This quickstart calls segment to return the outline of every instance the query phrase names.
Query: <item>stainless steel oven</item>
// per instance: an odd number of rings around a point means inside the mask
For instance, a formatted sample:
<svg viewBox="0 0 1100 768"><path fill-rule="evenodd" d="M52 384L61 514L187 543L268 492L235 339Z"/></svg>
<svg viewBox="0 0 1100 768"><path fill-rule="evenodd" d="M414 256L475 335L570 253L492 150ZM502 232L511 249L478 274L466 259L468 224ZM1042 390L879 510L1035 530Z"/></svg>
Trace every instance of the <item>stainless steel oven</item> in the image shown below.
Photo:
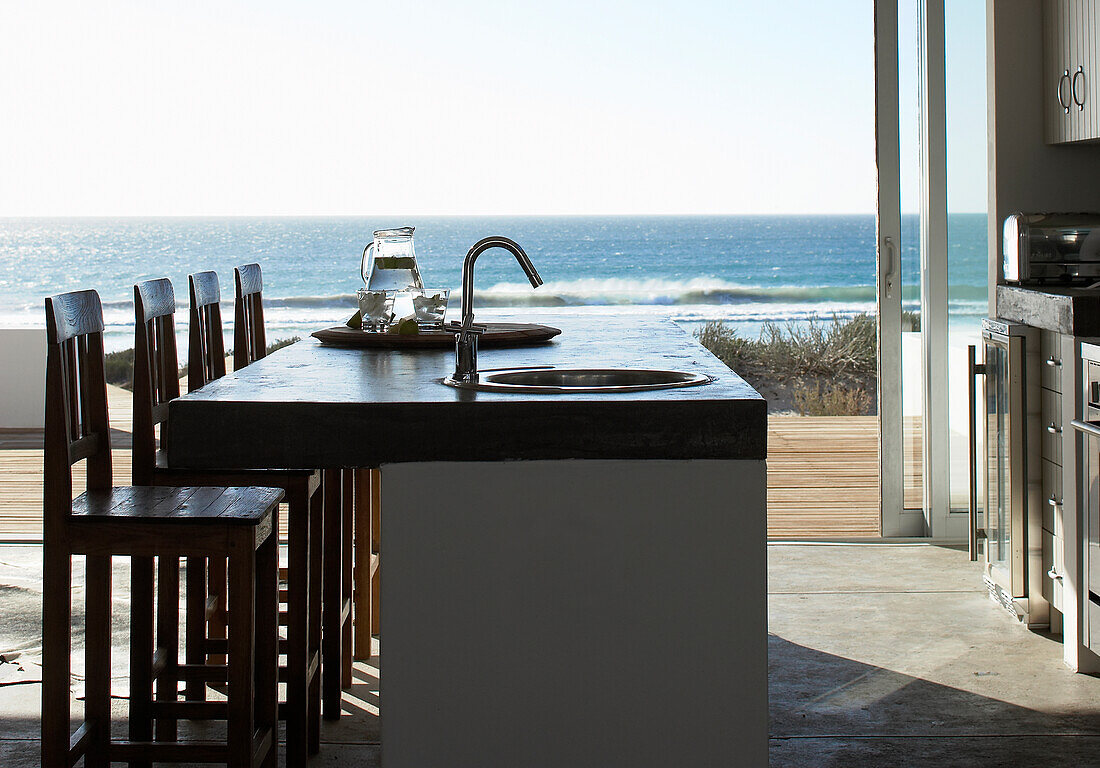
<svg viewBox="0 0 1100 768"><path fill-rule="evenodd" d="M1039 351L1037 330L1020 324L988 319L983 322L983 363L971 365L972 432L975 428L975 376L985 375L980 409L984 447L981 461L971 456L972 484L979 467L984 477L984 505L979 505L974 487L971 494L971 531L972 557L984 563L984 579L992 597L1030 627L1049 626L1049 604L1042 594L1042 499L1040 445ZM971 447L977 444L972 433Z"/></svg>

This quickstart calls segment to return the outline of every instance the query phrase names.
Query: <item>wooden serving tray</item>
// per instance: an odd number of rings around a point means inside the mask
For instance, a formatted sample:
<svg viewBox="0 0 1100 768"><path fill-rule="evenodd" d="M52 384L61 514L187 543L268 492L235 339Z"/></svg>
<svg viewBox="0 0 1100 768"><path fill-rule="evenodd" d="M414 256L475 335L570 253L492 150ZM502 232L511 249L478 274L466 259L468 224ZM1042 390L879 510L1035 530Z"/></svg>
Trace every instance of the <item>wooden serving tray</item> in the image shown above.
<svg viewBox="0 0 1100 768"><path fill-rule="evenodd" d="M311 335L323 343L335 345L375 348L413 349L420 348L449 348L455 344L455 333L447 331L422 332L416 335L405 335L364 331L341 325L317 331ZM561 333L561 329L537 324L488 322L479 324L487 326L487 331L480 336L479 347L501 347L531 345L547 342Z"/></svg>

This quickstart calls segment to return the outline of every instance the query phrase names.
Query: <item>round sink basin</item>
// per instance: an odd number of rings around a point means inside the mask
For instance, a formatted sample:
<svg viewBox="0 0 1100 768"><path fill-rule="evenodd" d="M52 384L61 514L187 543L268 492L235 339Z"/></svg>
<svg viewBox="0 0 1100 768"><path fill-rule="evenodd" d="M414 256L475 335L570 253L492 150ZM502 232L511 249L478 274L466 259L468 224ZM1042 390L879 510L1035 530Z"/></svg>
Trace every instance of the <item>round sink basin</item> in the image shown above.
<svg viewBox="0 0 1100 768"><path fill-rule="evenodd" d="M443 380L444 384L457 388L481 391L558 394L565 393L610 393L644 391L688 387L711 383L713 378L704 374L670 370L630 369L603 369L534 368L530 369L512 369L481 372L479 381L474 383L457 382L449 377Z"/></svg>

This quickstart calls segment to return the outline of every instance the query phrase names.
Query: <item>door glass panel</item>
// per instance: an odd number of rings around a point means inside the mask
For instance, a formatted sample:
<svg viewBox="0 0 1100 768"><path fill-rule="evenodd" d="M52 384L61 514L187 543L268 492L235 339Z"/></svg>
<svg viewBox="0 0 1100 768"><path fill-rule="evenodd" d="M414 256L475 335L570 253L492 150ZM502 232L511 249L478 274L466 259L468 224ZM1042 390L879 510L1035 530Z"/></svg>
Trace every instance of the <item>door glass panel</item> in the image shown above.
<svg viewBox="0 0 1100 768"><path fill-rule="evenodd" d="M950 507L952 511L966 512L969 502L969 416L967 347L972 344L981 350L981 319L988 314L988 208L987 181L985 0L953 0L945 5L948 193L948 356L950 484ZM982 475L978 472L978 499L982 496ZM977 450L980 456L982 435L979 428Z"/></svg>
<svg viewBox="0 0 1100 768"><path fill-rule="evenodd" d="M920 158L920 115L919 8L917 0L898 0L899 134L901 166L901 269L902 303L901 343L902 353L902 470L903 474L902 505L905 510L920 510L923 505L923 471L922 440L923 405L923 360L921 352L920 294L921 284L920 257L920 215L921 183Z"/></svg>

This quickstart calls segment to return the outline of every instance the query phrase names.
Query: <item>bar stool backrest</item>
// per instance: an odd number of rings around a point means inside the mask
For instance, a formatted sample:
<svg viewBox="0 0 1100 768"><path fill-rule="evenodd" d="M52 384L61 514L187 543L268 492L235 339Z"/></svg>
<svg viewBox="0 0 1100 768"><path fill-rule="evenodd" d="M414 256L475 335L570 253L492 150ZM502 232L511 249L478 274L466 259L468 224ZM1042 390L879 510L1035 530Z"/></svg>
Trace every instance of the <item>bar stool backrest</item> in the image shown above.
<svg viewBox="0 0 1100 768"><path fill-rule="evenodd" d="M49 541L64 536L64 527L72 512L72 465L86 458L87 490L104 490L112 487L112 470L103 344L104 324L100 297L93 289L51 296L45 299L47 351L44 448L44 535Z"/></svg>
<svg viewBox="0 0 1100 768"><path fill-rule="evenodd" d="M178 361L174 321L175 305L173 286L167 278L141 282L134 287L135 325L135 355L134 359L132 481L134 485L153 485L158 450L156 428L160 426L160 450L166 449L169 438L167 427L168 402L180 396Z"/></svg>
<svg viewBox="0 0 1100 768"><path fill-rule="evenodd" d="M189 274L190 316L188 370L188 392L192 392L209 382L224 376L226 372L222 321L220 307L220 289L216 272L211 271Z"/></svg>
<svg viewBox="0 0 1100 768"><path fill-rule="evenodd" d="M254 263L235 268L234 348L234 369L242 368L266 356L266 344L262 300L262 275L260 265Z"/></svg>

